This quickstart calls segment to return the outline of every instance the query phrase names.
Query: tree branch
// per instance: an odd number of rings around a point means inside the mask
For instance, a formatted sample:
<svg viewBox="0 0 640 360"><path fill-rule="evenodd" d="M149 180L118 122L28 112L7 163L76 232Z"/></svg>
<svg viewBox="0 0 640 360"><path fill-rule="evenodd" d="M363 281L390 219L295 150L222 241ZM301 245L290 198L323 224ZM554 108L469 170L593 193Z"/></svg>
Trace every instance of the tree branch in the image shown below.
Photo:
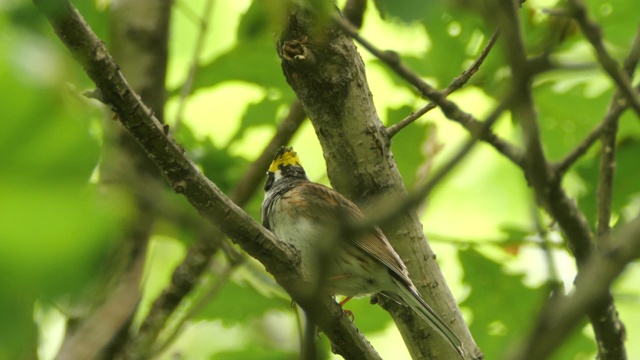
<svg viewBox="0 0 640 360"><path fill-rule="evenodd" d="M131 358L147 357L147 355L170 316L175 310L185 296L191 292L219 245L224 239L224 235L216 230L202 228L197 241L189 250L183 261L174 271L171 283L155 301L137 333L132 339L126 355ZM291 106L288 116L283 120L274 136L258 158L249 168L231 193L230 200L242 207L249 201L257 189L275 153L280 146L287 144L295 133L306 116L299 102L295 101Z"/></svg>
<svg viewBox="0 0 640 360"><path fill-rule="evenodd" d="M54 1L34 0L35 5L46 15L58 36L102 92L105 100L119 115L119 120L160 168L174 190L184 195L203 217L218 227L249 254L260 261L300 306L318 318L318 325L333 343L337 351L347 359L379 359L378 355L346 316L339 305L327 295L319 299L311 299L305 296L304 284L301 279L299 268L299 255L295 249L280 241L270 232L261 226L232 202L185 157L183 149L172 140L153 114L128 85L103 43L99 40L73 6L66 0Z"/></svg>
<svg viewBox="0 0 640 360"><path fill-rule="evenodd" d="M583 33L595 50L598 60L605 71L615 82L631 108L632 108L640 118L640 101L638 97L638 93L632 87L630 78L620 67L616 60L608 53L604 45L601 35L601 30L599 26L589 18L586 8L581 0L569 0L570 10L572 15L578 23Z"/></svg>
<svg viewBox="0 0 640 360"><path fill-rule="evenodd" d="M456 104L446 99L444 94L436 90L420 78L420 76L404 65L398 55L391 51L382 51L377 48L371 43L360 35L355 28L344 19L338 17L334 17L335 21L345 32L388 66L400 76L419 90L423 96L427 98L440 107L447 118L457 122L461 125L468 131L473 134L478 132L482 125L476 118L471 115L460 110ZM498 151L520 167L524 165L524 155L522 150L496 135L493 131L488 131L480 140L484 141L490 144Z"/></svg>
<svg viewBox="0 0 640 360"><path fill-rule="evenodd" d="M575 290L571 295L547 302L541 311L532 331L522 344L507 357L509 360L536 359L544 359L549 357L553 350L561 345L587 312L601 301L603 294L607 294L612 283L622 272L628 264L640 257L640 216L637 216L632 222L626 225L612 241L613 246L603 251L594 253L584 266L578 281L587 286L576 286ZM617 330L624 334L624 326ZM616 359L624 359L627 357L623 355ZM608 311L615 312L615 308Z"/></svg>
<svg viewBox="0 0 640 360"><path fill-rule="evenodd" d="M492 35L485 46L485 47L478 57L472 64L450 83L442 93L443 96L446 97L464 86L469 80L479 69L482 64L499 38L499 31L496 30ZM429 103L415 112L414 112L399 122L387 128L388 137L392 138L401 130L437 106L434 102L429 102Z"/></svg>
<svg viewBox="0 0 640 360"><path fill-rule="evenodd" d="M607 112L603 119L585 138L580 144L576 146L573 150L554 166L554 170L558 176L562 176L595 142L610 125L613 122L617 122L622 113L628 108L628 104L623 100L620 90L617 90L613 96ZM629 53L624 62L623 67L624 72L631 78L637 65L640 60L640 29L639 27ZM639 91L640 85L635 87L635 91Z"/></svg>
<svg viewBox="0 0 640 360"><path fill-rule="evenodd" d="M558 223L562 229L576 258L580 278L585 263L594 251L594 244L590 230L584 216L564 192L559 179L555 178L543 152L532 98L529 63L527 61L524 44L521 36L515 4L510 0L496 0L495 20L501 31L505 34L506 46L509 50L507 55L519 101L514 110L522 124L527 162L524 172L534 188L537 200ZM598 341L599 357L603 359L619 359L625 356L624 344L620 332L620 323L616 313L612 297L607 290L598 303L588 310L588 314Z"/></svg>
<svg viewBox="0 0 640 360"><path fill-rule="evenodd" d="M407 193L390 150L389 137L376 112L368 86L364 64L351 38L332 23L319 29L318 22L313 12L302 7L296 7L290 11L287 25L281 35L278 45L278 53L282 61L282 69L287 81L300 100L310 118L323 149L330 181L334 188L360 205L366 213L369 205L389 204L406 197ZM462 341L469 357L480 358L482 354L475 344L439 269L414 210L398 215L393 223L382 224L381 228L407 266L416 286L427 303L448 322ZM428 342L423 341L427 334L434 334L434 330L421 320L411 321L415 315L406 309L391 313L412 356L426 358L452 358L456 356L455 351L439 336L431 335ZM477 132L483 127L477 121Z"/></svg>

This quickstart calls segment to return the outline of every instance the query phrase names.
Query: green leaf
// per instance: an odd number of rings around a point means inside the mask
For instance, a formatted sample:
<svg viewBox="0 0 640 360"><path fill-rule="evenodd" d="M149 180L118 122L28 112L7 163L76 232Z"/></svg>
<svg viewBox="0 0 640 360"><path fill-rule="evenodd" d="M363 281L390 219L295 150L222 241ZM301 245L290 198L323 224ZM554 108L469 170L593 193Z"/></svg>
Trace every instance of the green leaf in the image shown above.
<svg viewBox="0 0 640 360"><path fill-rule="evenodd" d="M254 127L262 125L273 125L276 121L278 111L280 107L291 102L292 99L288 98L284 99L282 98L272 99L274 98L265 97L259 102L250 104L243 115L239 129L229 141L231 143L242 138L246 131Z"/></svg>
<svg viewBox="0 0 640 360"><path fill-rule="evenodd" d="M383 19L390 18L399 19L405 22L411 22L420 20L426 16L432 6L430 1L418 0L406 0L402 1L386 0L374 0L375 5L380 14Z"/></svg>
<svg viewBox="0 0 640 360"><path fill-rule="evenodd" d="M175 136L179 143L184 144L185 149L188 149L188 157L200 165L204 174L215 183L218 188L228 194L230 190L234 188L240 178L244 173L249 164L247 160L238 156L234 156L229 154L228 148L218 148L211 139L207 137L203 139L197 138L188 124L183 124L180 128L180 132Z"/></svg>
<svg viewBox="0 0 640 360"><path fill-rule="evenodd" d="M403 180L407 189L412 189L415 184L418 170L426 161L424 150L425 142L428 138L430 133L435 129L435 124L429 123L425 124L414 122L394 136L392 143L392 149L395 154L402 154L402 156L395 156L394 158L399 169ZM393 123L397 123L412 112L412 108L406 106L398 109L389 109L388 117Z"/></svg>
<svg viewBox="0 0 640 360"><path fill-rule="evenodd" d="M586 135L600 122L605 114L611 93L610 91L603 92L594 97L587 93L588 89L587 78L570 89L562 92L554 90L554 84L544 84L535 89L534 96L539 116L539 123L542 140L546 154L550 160L559 160L583 140ZM571 81L568 73L563 81Z"/></svg>
<svg viewBox="0 0 640 360"><path fill-rule="evenodd" d="M436 77L439 83L439 87L444 88L456 77L462 73L478 55L491 35L493 30L486 27L481 18L475 14L455 9L440 1L432 1L431 8L422 23L428 33L431 43L430 47L423 61L429 70L428 76ZM485 72L490 63L497 56L489 56L482 68ZM498 48L492 51L499 51Z"/></svg>
<svg viewBox="0 0 640 360"><path fill-rule="evenodd" d="M483 256L475 250L464 250L459 252L460 260L464 270L464 277L463 281L471 286L471 292L468 298L463 301L459 306L470 308L473 312L473 321L470 328L478 345L483 351L486 358L502 358L509 345L515 343L524 333L531 321L531 314L535 312L545 294L541 288L533 289L523 285L523 275L509 275L504 273L501 265Z"/></svg>
<svg viewBox="0 0 640 360"><path fill-rule="evenodd" d="M191 90L194 92L201 88L210 87L226 81L243 81L255 84L270 89L276 89L287 97L292 98L292 91L281 74L280 63L273 40L266 36L261 36L259 38L238 42L234 48L218 57L209 63L203 65L199 68ZM172 95L178 95L180 88L172 90Z"/></svg>
<svg viewBox="0 0 640 360"><path fill-rule="evenodd" d="M195 316L195 319L220 319L225 325L229 326L262 316L269 310L280 310L285 311L290 308L290 303L286 300L279 297L264 295L248 284L238 284L231 281L227 281L217 297L206 306L199 314Z"/></svg>
<svg viewBox="0 0 640 360"><path fill-rule="evenodd" d="M590 15L598 24L602 30L602 34L606 43L612 43L627 50L631 44L637 30L638 22L636 17L629 15L640 13L640 3L635 1L619 0L594 0L585 2Z"/></svg>
<svg viewBox="0 0 640 360"><path fill-rule="evenodd" d="M220 352L215 354L211 359L220 360L240 360L251 359L274 360L292 359L297 357L296 354L277 349L261 347L256 345L252 345L242 349L225 351Z"/></svg>
<svg viewBox="0 0 640 360"><path fill-rule="evenodd" d="M486 358L504 358L508 349L519 341L527 332L535 319L539 306L546 296L546 292L543 287L531 288L523 284L524 275L514 275L505 273L501 264L487 258L474 249L460 251L459 255L464 271L464 282L471 286L471 294L459 306L468 307L473 313L470 329L478 345L483 351ZM594 349L593 341L577 330L571 337L569 341L564 343L562 350L555 355L553 359L573 359L577 353L591 353Z"/></svg>
<svg viewBox="0 0 640 360"><path fill-rule="evenodd" d="M384 330L392 320L389 314L379 306L372 305L370 302L370 297L365 297L367 298L353 299L343 306L344 309L352 312L354 316L354 324L364 333L371 333Z"/></svg>
<svg viewBox="0 0 640 360"><path fill-rule="evenodd" d="M49 45L37 36L16 30L7 32L0 45L0 77L2 81L0 97L8 105L3 107L3 119L0 123L0 150L4 155L0 164L0 240L0 319L0 337L6 345L0 345L0 358L19 358L8 355L17 350L33 333L33 308L35 299L50 300L64 294L77 295L102 269L102 262L110 242L114 240L127 214L126 201L115 196L105 201L96 195L96 189L88 183L101 155L99 142L90 133L100 113L67 90L67 82L75 79L64 71L69 65L55 47ZM46 59L46 68L39 60ZM0 29L4 30L1 18Z"/></svg>

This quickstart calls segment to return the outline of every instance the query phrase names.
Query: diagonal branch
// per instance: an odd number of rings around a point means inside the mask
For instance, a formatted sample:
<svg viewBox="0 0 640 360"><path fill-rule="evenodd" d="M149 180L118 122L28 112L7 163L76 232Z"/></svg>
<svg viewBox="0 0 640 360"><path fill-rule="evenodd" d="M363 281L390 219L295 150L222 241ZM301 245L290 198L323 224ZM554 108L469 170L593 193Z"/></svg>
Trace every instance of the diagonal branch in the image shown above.
<svg viewBox="0 0 640 360"><path fill-rule="evenodd" d="M160 168L174 190L185 197L203 217L216 226L249 254L260 261L300 306L318 319L318 325L333 343L337 351L347 359L379 359L378 355L337 304L328 295L318 299L308 299L300 274L299 265L299 254L291 247L279 241L274 235L259 224L232 202L210 181L200 172L196 165L184 156L184 150L169 137L168 133L128 85L103 43L97 37L69 1L63 0L56 1L34 0L35 4L49 20L57 35L101 91L106 102L120 115L119 120Z"/></svg>
<svg viewBox="0 0 640 360"><path fill-rule="evenodd" d="M336 16L334 19L338 25L351 37L382 61L399 75L419 90L421 94L440 107L446 117L461 124L468 131L473 134L478 133L482 126L480 121L470 114L462 111L456 104L446 99L446 96L432 87L420 78L420 76L404 65L398 55L393 52L380 50L367 40L362 37L355 28L344 19ZM493 131L489 130L479 139L490 144L498 151L520 167L524 164L524 155L521 150L514 145L496 135Z"/></svg>
<svg viewBox="0 0 640 360"><path fill-rule="evenodd" d="M640 118L640 102L638 94L632 86L630 78L625 71L621 68L617 62L608 52L605 47L601 34L602 33L600 27L588 17L588 14L585 6L581 0L569 0L570 9L573 16L579 24L582 31L585 36L591 44L596 52L597 58L603 68L615 82L629 105L636 113Z"/></svg>
<svg viewBox="0 0 640 360"><path fill-rule="evenodd" d="M496 30L489 39L485 47L476 60L447 86L447 88L441 93L446 97L464 86L469 80L479 69L482 64L499 38L499 31ZM390 138L396 135L401 130L437 106L434 102L429 102L429 103L415 112L414 112L399 122L387 128L387 132Z"/></svg>
<svg viewBox="0 0 640 360"><path fill-rule="evenodd" d="M146 357L156 339L172 314L187 294L191 292L224 237L220 232L201 226L197 242L191 247L181 264L174 271L171 283L154 302L148 314L142 323L139 330L131 340L127 356L134 358L138 356ZM262 180L272 158L274 154L279 147L288 143L306 116L298 101L291 105L289 115L283 120L274 136L258 158L250 167L235 187L230 196L231 201L242 207L250 200ZM199 226L200 222L189 226Z"/></svg>

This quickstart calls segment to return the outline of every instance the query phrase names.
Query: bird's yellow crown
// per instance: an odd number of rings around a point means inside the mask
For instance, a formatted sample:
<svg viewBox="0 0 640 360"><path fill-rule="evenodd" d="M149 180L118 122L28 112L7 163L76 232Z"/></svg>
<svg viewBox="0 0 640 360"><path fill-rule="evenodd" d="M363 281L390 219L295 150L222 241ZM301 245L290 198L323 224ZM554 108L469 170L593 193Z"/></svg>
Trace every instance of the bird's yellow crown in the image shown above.
<svg viewBox="0 0 640 360"><path fill-rule="evenodd" d="M295 152L292 147L282 147L275 156L268 170L270 172L275 172L283 166L291 165L298 166L302 166L300 160Z"/></svg>

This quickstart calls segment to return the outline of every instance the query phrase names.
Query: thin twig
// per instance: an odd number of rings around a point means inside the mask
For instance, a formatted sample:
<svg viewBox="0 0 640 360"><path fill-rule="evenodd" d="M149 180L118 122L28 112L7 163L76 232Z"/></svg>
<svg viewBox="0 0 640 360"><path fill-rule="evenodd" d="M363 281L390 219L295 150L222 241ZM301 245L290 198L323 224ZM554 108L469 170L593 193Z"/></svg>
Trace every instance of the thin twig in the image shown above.
<svg viewBox="0 0 640 360"><path fill-rule="evenodd" d="M446 117L461 124L463 127L473 134L477 133L483 125L473 116L460 110L456 104L446 99L444 95L422 80L420 76L403 64L400 58L396 53L389 51L382 51L377 48L370 42L362 37L354 27L346 20L338 16L334 16L334 20L343 31L359 43L371 53L382 61L400 76L418 89L421 94L436 104L442 110ZM496 150L522 168L524 156L521 149L496 135L493 131L489 130L479 139L488 143L493 146Z"/></svg>
<svg viewBox="0 0 640 360"><path fill-rule="evenodd" d="M597 58L603 68L615 82L628 103L640 119L640 101L638 97L638 93L632 87L630 78L625 71L621 68L617 62L608 52L605 47L601 34L602 32L599 26L589 18L586 7L581 0L568 0L571 7L571 13L580 26L581 30L596 51Z"/></svg>
<svg viewBox="0 0 640 360"><path fill-rule="evenodd" d="M510 103L513 99L508 97L499 104L495 108L482 124L481 128L468 140L452 158L439 169L434 174L425 184L416 189L413 193L397 203L389 206L385 206L383 210L377 213L371 214L364 221L354 224L347 224L349 231L360 232L369 230L375 225L383 225L411 208L416 206L422 202L431 192L439 182L443 180L469 153L477 143L486 133L490 132L491 128L505 110L509 107Z"/></svg>
<svg viewBox="0 0 640 360"><path fill-rule="evenodd" d="M554 165L553 166L553 170L557 176L562 177L575 162L583 156L600 137L607 124L614 118L617 118L621 113L624 108L619 106L616 112L610 110L602 121L595 126L588 135L561 160Z"/></svg>
<svg viewBox="0 0 640 360"><path fill-rule="evenodd" d="M499 31L496 30L489 39L485 47L476 60L472 64L450 83L446 89L441 93L446 97L464 86L469 80L478 70L490 52L499 37ZM387 128L387 135L391 138L397 134L401 130L437 106L434 102L429 102L428 104L416 111L397 123Z"/></svg>
<svg viewBox="0 0 640 360"><path fill-rule="evenodd" d="M199 30L193 52L192 59L187 78L181 89L180 96L173 126L173 132L177 133L182 124L182 120L187 98L191 92L192 87L194 82L199 65L200 56L204 47L206 36L208 32L209 22L213 7L213 0L207 0L202 15L198 18Z"/></svg>
<svg viewBox="0 0 640 360"><path fill-rule="evenodd" d="M612 211L613 183L613 179L615 170L616 152L616 144L619 119L622 111L615 111L619 106L618 99L622 96L619 88L614 95L607 114L610 119L603 128L601 139L601 155L599 176L597 194L597 246L604 249L608 244L611 230L610 223ZM624 61L623 70L629 78L632 78L636 67L640 59L640 28L639 28L628 56Z"/></svg>

